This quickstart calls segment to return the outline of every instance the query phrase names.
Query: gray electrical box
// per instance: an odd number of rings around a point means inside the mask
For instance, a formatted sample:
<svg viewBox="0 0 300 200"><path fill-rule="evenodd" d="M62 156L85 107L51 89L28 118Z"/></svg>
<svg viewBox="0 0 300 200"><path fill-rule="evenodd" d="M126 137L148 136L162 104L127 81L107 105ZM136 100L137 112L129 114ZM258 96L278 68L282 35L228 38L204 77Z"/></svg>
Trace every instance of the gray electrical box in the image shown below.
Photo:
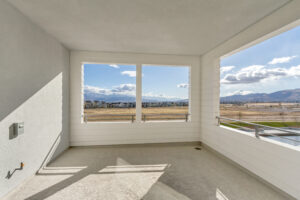
<svg viewBox="0 0 300 200"><path fill-rule="evenodd" d="M22 123L14 123L14 135L15 137L19 135L24 133L24 122L20 122Z"/></svg>

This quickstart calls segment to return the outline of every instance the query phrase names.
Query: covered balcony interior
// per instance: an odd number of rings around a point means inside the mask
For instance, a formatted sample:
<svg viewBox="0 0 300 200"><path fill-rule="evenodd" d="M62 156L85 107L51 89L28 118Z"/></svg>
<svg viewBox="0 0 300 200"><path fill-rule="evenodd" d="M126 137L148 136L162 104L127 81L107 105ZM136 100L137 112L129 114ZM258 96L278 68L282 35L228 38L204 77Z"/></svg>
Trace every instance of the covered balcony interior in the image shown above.
<svg viewBox="0 0 300 200"><path fill-rule="evenodd" d="M300 199L300 146L273 140L260 133L264 126L256 126L251 133L224 126L224 118L220 118L220 59L263 41L300 25L300 2L296 0L236 0L220 1L190 0L110 0L89 0L85 1L73 0L0 0L0 197L7 200L32 199L168 199L261 200ZM108 64L113 71L125 67L121 74L133 82L121 85L115 77L103 77L120 85L109 90L105 89L96 92L120 94L134 94L134 99L127 102L109 103L103 101L91 102L86 100L85 69L96 64ZM188 88L184 101L150 102L150 93L144 92L148 76L146 68L171 66L187 74L187 81L177 83L177 90ZM188 107L184 113L149 113L147 109L159 110L161 106L171 107L172 105ZM131 112L95 114L87 109L96 105L101 108L127 109ZM176 80L171 74L161 78L167 83ZM161 88L152 80L154 89ZM116 116L120 120L106 121ZM168 98L161 95L155 98Z"/></svg>

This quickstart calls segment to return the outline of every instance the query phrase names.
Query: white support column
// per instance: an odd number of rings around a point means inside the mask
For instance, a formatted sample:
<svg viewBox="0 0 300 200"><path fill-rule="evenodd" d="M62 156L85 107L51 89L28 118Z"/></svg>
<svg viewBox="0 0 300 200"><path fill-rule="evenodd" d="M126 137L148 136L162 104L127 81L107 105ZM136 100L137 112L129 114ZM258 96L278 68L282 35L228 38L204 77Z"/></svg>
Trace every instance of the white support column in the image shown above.
<svg viewBox="0 0 300 200"><path fill-rule="evenodd" d="M137 64L136 67L136 122L141 122L142 120L142 66L141 64Z"/></svg>
<svg viewBox="0 0 300 200"><path fill-rule="evenodd" d="M186 121L191 121L192 119L192 114L195 114L193 113L192 112L192 102L193 104L192 99L192 88L194 84L192 84L192 74L194 71L194 70L191 66L187 67L189 68L188 81L189 79L188 85L189 83L188 88L188 99L189 97L188 101L189 100L188 104L189 102L188 107L188 113L189 115L187 119L189 119Z"/></svg>

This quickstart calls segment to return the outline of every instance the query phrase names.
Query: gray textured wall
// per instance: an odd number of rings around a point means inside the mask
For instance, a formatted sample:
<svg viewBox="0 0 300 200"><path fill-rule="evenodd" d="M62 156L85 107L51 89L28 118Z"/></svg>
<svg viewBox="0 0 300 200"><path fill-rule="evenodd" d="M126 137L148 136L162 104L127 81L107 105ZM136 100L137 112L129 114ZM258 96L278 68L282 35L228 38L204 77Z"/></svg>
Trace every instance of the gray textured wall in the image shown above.
<svg viewBox="0 0 300 200"><path fill-rule="evenodd" d="M8 192L24 180L32 176L39 168L48 154L50 158L56 156L69 146L68 114L69 94L68 90L69 78L69 51L54 39L30 21L14 8L3 0L0 0L0 197ZM10 138L11 131L11 125L15 122L25 122L25 133L15 138ZM20 162L24 162L26 167L21 171L16 171L10 179L6 178L8 171L11 171L20 166ZM49 153L49 151L54 144L53 152Z"/></svg>

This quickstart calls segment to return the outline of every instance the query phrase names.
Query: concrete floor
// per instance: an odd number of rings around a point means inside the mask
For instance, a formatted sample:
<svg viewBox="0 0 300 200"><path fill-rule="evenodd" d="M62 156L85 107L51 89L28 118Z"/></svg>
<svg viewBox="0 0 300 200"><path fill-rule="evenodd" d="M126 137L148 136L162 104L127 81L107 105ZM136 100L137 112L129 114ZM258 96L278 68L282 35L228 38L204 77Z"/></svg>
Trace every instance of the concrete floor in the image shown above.
<svg viewBox="0 0 300 200"><path fill-rule="evenodd" d="M34 177L11 193L6 199L15 200L23 199L32 200L48 199L59 200L93 200L97 199L104 200L136 200L140 199L147 200L171 200L175 199L186 200L194 199L205 200L279 200L288 199L271 188L205 148L201 150L195 150L193 144L169 144L167 145L143 145L121 146L97 147L77 147L71 148L64 153Z"/></svg>

